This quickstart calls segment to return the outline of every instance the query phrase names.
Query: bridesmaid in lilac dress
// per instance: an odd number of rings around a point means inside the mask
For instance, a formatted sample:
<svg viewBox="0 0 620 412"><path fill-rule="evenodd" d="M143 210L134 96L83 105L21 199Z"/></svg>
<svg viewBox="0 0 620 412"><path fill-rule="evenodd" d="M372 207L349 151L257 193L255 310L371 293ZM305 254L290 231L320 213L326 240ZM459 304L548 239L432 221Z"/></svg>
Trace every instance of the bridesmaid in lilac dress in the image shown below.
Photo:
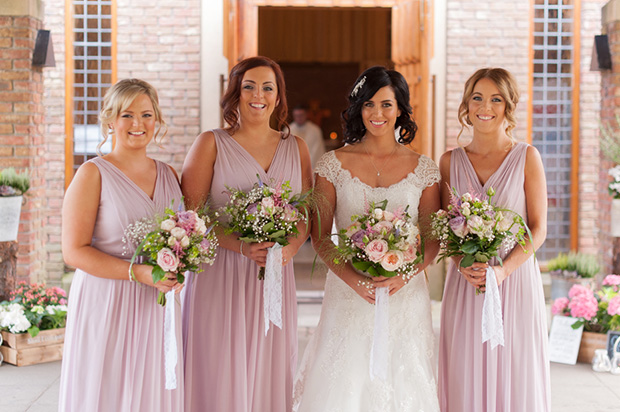
<svg viewBox="0 0 620 412"><path fill-rule="evenodd" d="M455 187L460 194L473 191L482 195L490 187L495 188L494 204L513 210L523 216L531 230L532 236L525 252L519 245L506 253L502 253L503 267L494 261L490 262L496 274L502 303L505 344L492 349L489 343L481 343L481 317L484 295L475 295L476 287L485 285L486 264L475 263L470 267L457 269L460 259L455 258L448 271L443 299L440 341L439 374L440 405L443 412L550 412L550 390L547 339L546 311L539 267L532 251L540 247L546 236L546 217L547 209L546 180L540 155L534 147L522 142L514 142L511 131L515 126L514 110L518 100L517 85L512 75L503 69L496 68L478 70L466 83L462 102L459 109L459 120L463 127L473 126L473 139L469 145L445 153L440 160L440 170L445 183L442 188L442 204L445 209L449 202L449 186Z"/></svg>
<svg viewBox="0 0 620 412"><path fill-rule="evenodd" d="M176 173L167 165L147 157L147 145L165 126L160 110L156 91L149 83L135 79L118 81L106 94L100 116L103 135L114 134L116 141L111 153L88 161L80 167L66 192L62 214L62 251L66 263L77 268L71 286L60 386L59 411L92 412L126 411L163 412L183 411L184 392L181 343L180 297L177 298L177 339L178 343L177 390L165 390L163 338L164 308L157 304L158 291L180 290L181 285L170 279L153 284L150 265L134 264L135 281L129 278L130 260L134 250L127 250L122 241L125 228L139 219L161 213L174 202L180 204L182 197Z"/></svg>
<svg viewBox="0 0 620 412"><path fill-rule="evenodd" d="M292 386L297 356L297 319L296 296L292 259L307 237L304 225L298 237L290 239L290 244L283 248L283 276L282 329L271 326L266 337L264 331L262 282L257 279L259 266L265 266L267 251L273 242L245 244L235 236L218 232L220 244L214 265L205 267L205 271L189 277L183 301L186 379L186 411L201 412L286 412L292 409ZM239 62L230 72L228 89L222 99L223 116L229 127L205 132L199 135L189 152L183 168L182 187L187 207L201 206L206 200L214 210L227 203L226 186L248 191L257 181L257 175L265 182L290 181L293 192L308 190L312 183L310 156L303 139L272 129L269 122L273 116L279 130L283 127L287 113L285 87L282 73L277 63L265 57L253 57Z"/></svg>

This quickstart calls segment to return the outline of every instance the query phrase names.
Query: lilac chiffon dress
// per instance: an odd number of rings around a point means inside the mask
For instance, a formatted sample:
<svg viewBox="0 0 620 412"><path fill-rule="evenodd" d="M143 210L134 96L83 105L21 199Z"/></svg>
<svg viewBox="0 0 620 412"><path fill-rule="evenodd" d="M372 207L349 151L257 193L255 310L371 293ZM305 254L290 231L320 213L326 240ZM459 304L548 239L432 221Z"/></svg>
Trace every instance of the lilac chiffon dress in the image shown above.
<svg viewBox="0 0 620 412"><path fill-rule="evenodd" d="M530 257L499 286L502 305L505 339L505 345L493 349L486 343L481 343L481 317L484 294L476 296L474 287L470 285L451 262L447 276L442 305L439 366L439 393L442 412L550 412L550 376L547 346L547 327L545 302L539 266L534 257ZM470 191L485 193L490 186L497 192L492 202L519 213L527 221L526 201L524 187L526 154L528 145L522 142L516 144L501 165L483 186L480 182L470 161L463 148L452 150L450 169L450 183L461 194Z"/></svg>
<svg viewBox="0 0 620 412"><path fill-rule="evenodd" d="M186 411L201 412L290 412L292 400L292 386L297 356L297 318L296 295L292 261L283 268L282 330L272 324L266 337L264 331L262 282L257 279L259 269L254 261L228 249L219 247L214 265L205 267L203 272L189 276L183 302L183 316L185 341ZM226 186L248 190L257 182L257 173L264 182L280 182L289 180L294 194L302 190L301 167L298 145L294 136L280 140L268 172L236 141L221 129L214 130L217 152L209 198L210 204L214 209L224 206L228 200Z"/></svg>
<svg viewBox="0 0 620 412"><path fill-rule="evenodd" d="M180 298L177 297L176 319L179 362L176 369L177 390L165 390L163 336L164 308L157 304L157 292L155 288L125 279L119 280L97 277L78 269L75 273L70 291L67 322L60 384L59 411L87 412L177 412L183 410L184 379L182 361ZM125 228L139 219L161 213L175 200L175 205L181 203L182 196L176 176L166 164L156 161L157 173L155 192L152 199L113 164L102 158L95 158L90 161L98 167L101 177L101 189L100 202L91 245L98 250L122 259L130 259L134 250L124 251L122 239Z"/></svg>

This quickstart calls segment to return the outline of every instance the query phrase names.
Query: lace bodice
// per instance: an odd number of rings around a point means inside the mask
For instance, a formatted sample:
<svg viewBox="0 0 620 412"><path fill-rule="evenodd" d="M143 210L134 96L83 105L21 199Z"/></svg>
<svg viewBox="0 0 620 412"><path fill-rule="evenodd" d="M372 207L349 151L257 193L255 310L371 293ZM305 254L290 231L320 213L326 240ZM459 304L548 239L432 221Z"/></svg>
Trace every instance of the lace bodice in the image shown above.
<svg viewBox="0 0 620 412"><path fill-rule="evenodd" d="M388 210L392 210L400 206L409 205L409 213L417 223L419 201L423 190L427 187L439 182L441 178L437 165L428 157L421 155L414 171L410 173L402 180L388 187L372 187L363 182L358 178L352 176L349 170L343 168L334 151L330 151L321 157L316 167L316 172L335 186L338 203L335 213L335 223L338 230L351 224L350 216L363 213L365 205L373 201L378 202L388 199Z"/></svg>

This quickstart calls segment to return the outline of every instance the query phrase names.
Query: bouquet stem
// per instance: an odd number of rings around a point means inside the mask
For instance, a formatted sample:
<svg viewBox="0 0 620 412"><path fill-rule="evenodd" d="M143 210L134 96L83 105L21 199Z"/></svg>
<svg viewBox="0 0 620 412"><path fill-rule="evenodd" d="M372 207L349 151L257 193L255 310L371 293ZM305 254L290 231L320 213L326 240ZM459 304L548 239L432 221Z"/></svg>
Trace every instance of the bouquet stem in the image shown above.
<svg viewBox="0 0 620 412"><path fill-rule="evenodd" d="M259 270L258 279L260 280L264 280L265 276L265 267L260 267Z"/></svg>
<svg viewBox="0 0 620 412"><path fill-rule="evenodd" d="M158 295L157 303L162 306L165 306L166 304L166 298L164 293L160 291Z"/></svg>

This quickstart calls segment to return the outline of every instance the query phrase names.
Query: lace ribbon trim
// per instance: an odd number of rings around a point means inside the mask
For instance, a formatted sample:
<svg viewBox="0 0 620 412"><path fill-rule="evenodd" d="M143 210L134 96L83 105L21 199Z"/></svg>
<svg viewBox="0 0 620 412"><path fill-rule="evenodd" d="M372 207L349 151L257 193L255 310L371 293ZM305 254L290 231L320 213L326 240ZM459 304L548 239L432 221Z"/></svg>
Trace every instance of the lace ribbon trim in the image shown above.
<svg viewBox="0 0 620 412"><path fill-rule="evenodd" d="M178 355L177 347L175 321L175 290L171 290L165 294L166 301L164 319L164 357L165 379L165 389L172 390L177 388L176 372L176 368L178 360L177 353Z"/></svg>
<svg viewBox="0 0 620 412"><path fill-rule="evenodd" d="M283 286L282 275L282 246L276 243L275 245L268 249L265 272L265 277L263 283L263 307L265 330L266 337L270 327L270 322L282 330L282 290Z"/></svg>
<svg viewBox="0 0 620 412"><path fill-rule="evenodd" d="M498 345L504 346L504 338L503 319L501 303L501 299L499 292L496 275L491 266L486 270L486 287L484 301L482 311L482 321L481 325L482 333L482 342L490 341L491 348L493 349Z"/></svg>
<svg viewBox="0 0 620 412"><path fill-rule="evenodd" d="M375 288L375 313L374 330L370 356L370 378L372 382L377 378L383 381L387 380L388 359L389 323L389 288L385 287Z"/></svg>

